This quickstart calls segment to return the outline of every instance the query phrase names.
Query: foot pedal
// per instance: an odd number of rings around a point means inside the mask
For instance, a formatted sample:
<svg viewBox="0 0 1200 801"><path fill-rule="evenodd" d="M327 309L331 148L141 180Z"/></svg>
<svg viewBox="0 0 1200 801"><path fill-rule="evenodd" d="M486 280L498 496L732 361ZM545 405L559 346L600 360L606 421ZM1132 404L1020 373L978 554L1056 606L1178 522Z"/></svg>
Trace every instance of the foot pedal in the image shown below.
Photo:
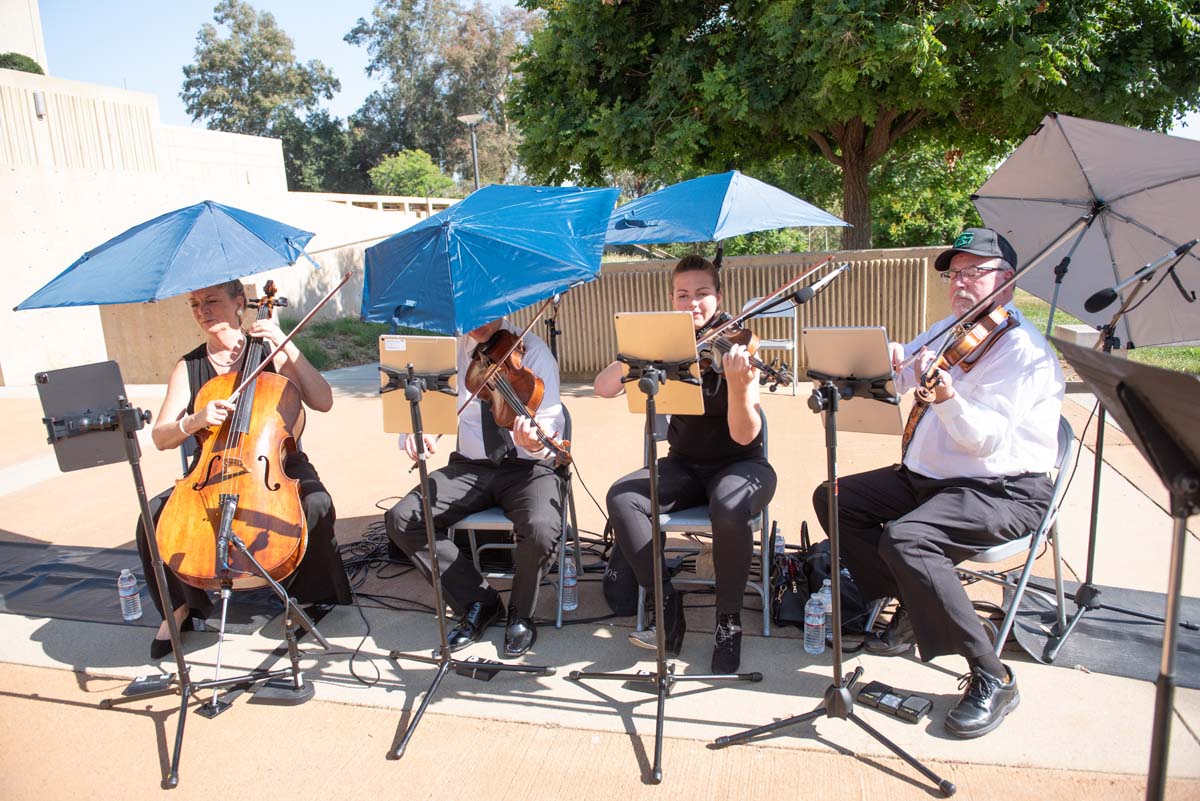
<svg viewBox="0 0 1200 801"><path fill-rule="evenodd" d="M464 660L456 660L456 664L455 669L457 674L482 681L490 681L500 670L488 667L491 663L478 657L469 657Z"/></svg>
<svg viewBox="0 0 1200 801"><path fill-rule="evenodd" d="M311 682L304 682L298 688L290 678L276 678L262 683L253 693L253 703L259 703L286 706L303 704L315 696L315 688Z"/></svg>
<svg viewBox="0 0 1200 801"><path fill-rule="evenodd" d="M174 681L174 674L160 674L152 676L138 676L123 690L122 695L127 696L139 695L146 693L158 693L167 691Z"/></svg>

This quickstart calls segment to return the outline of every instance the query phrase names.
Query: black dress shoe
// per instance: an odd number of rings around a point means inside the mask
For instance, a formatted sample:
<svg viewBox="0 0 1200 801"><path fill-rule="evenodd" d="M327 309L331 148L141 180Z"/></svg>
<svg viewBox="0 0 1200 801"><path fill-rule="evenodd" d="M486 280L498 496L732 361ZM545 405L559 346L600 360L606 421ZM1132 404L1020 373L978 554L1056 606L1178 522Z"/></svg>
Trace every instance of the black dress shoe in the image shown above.
<svg viewBox="0 0 1200 801"><path fill-rule="evenodd" d="M730 674L736 672L740 664L740 656L742 636L742 628L740 614L718 614L715 631L714 646L711 662L711 673L718 674Z"/></svg>
<svg viewBox="0 0 1200 801"><path fill-rule="evenodd" d="M497 598L494 603L477 602L470 605L467 611L460 619L455 627L449 632L447 636L451 651L458 651L480 640L484 631L496 621L504 611L504 604Z"/></svg>
<svg viewBox="0 0 1200 801"><path fill-rule="evenodd" d="M865 647L868 652L876 655L891 656L904 654L912 648L915 642L915 636L910 618L907 610L902 607L898 607L885 630L880 635L868 635L865 641Z"/></svg>
<svg viewBox="0 0 1200 801"><path fill-rule="evenodd" d="M686 631L686 622L683 603L683 593L674 592L663 597L665 631L664 629L665 650L669 655L676 656L680 653L683 638ZM657 650L656 627L653 610L651 609L649 625L642 631L631 632L628 636L629 641L636 646L651 650Z"/></svg>
<svg viewBox="0 0 1200 801"><path fill-rule="evenodd" d="M172 648L170 639L162 640L155 637L152 641L150 649L150 658L154 660L159 660L171 653ZM194 620L191 616L187 616L179 626L179 630L181 634L186 631L190 631L194 630Z"/></svg>
<svg viewBox="0 0 1200 801"><path fill-rule="evenodd" d="M516 658L526 653L537 640L537 630L534 621L531 617L520 617L513 614L510 610L505 632L504 644L501 654L503 658Z"/></svg>
<svg viewBox="0 0 1200 801"><path fill-rule="evenodd" d="M1012 670L1005 666L1006 677L1002 679L992 675L978 667L972 668L971 672L960 677L960 688L966 687L964 693L958 704L949 712L945 722L946 729L953 735L964 738L971 738L984 735L998 727L1006 715L1018 706L1020 697Z"/></svg>

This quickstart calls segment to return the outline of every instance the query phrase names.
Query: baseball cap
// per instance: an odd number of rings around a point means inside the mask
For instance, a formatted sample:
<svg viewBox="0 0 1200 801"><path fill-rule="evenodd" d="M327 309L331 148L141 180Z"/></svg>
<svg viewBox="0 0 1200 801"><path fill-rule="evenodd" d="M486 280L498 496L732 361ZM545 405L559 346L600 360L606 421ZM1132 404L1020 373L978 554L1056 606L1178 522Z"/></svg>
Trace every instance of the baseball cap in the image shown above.
<svg viewBox="0 0 1200 801"><path fill-rule="evenodd" d="M955 239L953 247L939 254L935 262L936 271L943 272L949 269L951 260L956 253L967 253L986 257L999 258L1006 262L1011 269L1016 269L1017 255L1010 243L1000 234L989 228L967 228Z"/></svg>

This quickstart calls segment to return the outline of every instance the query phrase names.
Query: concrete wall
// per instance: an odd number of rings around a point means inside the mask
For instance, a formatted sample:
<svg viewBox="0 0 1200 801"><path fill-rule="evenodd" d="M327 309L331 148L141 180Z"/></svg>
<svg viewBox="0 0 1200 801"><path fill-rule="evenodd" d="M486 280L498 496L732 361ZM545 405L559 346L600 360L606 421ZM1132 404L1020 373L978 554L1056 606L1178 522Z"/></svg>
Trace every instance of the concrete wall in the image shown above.
<svg viewBox="0 0 1200 801"><path fill-rule="evenodd" d="M44 71L48 71L45 47L40 18L38 0L0 0L0 53L15 52L28 56L39 63Z"/></svg>

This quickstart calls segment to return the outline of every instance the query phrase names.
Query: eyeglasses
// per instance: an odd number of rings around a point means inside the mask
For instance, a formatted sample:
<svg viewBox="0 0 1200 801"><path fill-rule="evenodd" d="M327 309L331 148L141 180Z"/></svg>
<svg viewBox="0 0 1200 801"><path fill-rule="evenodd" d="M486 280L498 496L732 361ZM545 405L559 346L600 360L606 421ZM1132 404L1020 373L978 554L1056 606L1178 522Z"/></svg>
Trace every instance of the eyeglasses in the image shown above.
<svg viewBox="0 0 1200 801"><path fill-rule="evenodd" d="M1000 271L1008 269L1007 267L995 267L989 268L971 267L956 271L949 270L939 273L942 282L948 284L952 282L956 277L960 277L964 280L969 281L973 281L977 279L987 272Z"/></svg>

